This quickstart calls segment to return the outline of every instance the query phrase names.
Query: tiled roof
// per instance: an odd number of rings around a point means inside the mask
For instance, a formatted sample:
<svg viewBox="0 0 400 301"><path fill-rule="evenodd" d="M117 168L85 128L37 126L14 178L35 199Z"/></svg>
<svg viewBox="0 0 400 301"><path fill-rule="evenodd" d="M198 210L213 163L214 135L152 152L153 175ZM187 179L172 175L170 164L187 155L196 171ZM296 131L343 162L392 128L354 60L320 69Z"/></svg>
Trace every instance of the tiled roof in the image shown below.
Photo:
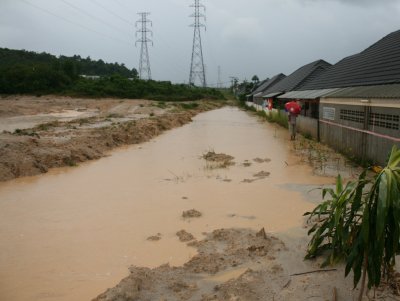
<svg viewBox="0 0 400 301"><path fill-rule="evenodd" d="M286 77L286 75L280 73L263 82L252 94L254 95L264 91L272 87L278 83Z"/></svg>
<svg viewBox="0 0 400 301"><path fill-rule="evenodd" d="M396 83L400 83L400 29L386 36L368 48L361 52L343 59L329 69L319 77L303 86L303 90L334 88L373 85Z"/></svg>
<svg viewBox="0 0 400 301"><path fill-rule="evenodd" d="M278 98L287 99L316 99L322 97L338 90L340 90L340 88L334 88L330 89L311 90L291 91L279 96Z"/></svg>
<svg viewBox="0 0 400 301"><path fill-rule="evenodd" d="M334 89L335 90L323 96L327 98L364 98L368 99L379 98L383 98L400 99L400 84L391 84L387 85L363 86Z"/></svg>
<svg viewBox="0 0 400 301"><path fill-rule="evenodd" d="M261 89L260 91L260 87L265 84L265 83L269 81L269 78L266 79L258 83L253 89L251 93L251 95L257 94L258 93L262 91Z"/></svg>
<svg viewBox="0 0 400 301"><path fill-rule="evenodd" d="M264 91L266 95L273 92L286 92L294 90L298 90L302 88L301 87L317 77L322 73L326 71L327 68L332 65L323 60L318 60L301 67L275 85L269 88L268 90Z"/></svg>
<svg viewBox="0 0 400 301"><path fill-rule="evenodd" d="M264 97L262 98L271 98L282 94L284 92L271 92L262 96Z"/></svg>

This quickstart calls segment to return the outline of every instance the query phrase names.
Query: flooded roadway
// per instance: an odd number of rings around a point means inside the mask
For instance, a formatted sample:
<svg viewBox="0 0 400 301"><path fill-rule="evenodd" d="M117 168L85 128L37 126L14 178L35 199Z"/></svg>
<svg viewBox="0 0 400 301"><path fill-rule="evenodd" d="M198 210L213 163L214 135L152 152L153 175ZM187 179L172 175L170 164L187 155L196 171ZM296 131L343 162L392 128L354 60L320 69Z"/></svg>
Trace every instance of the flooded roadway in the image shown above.
<svg viewBox="0 0 400 301"><path fill-rule="evenodd" d="M100 160L83 164L79 167L54 170L45 175L15 180L0 185L0 299L10 301L41 300L90 300L107 288L114 286L128 274L128 267L132 264L140 266L154 267L167 262L173 265L182 265L196 252L179 241L175 233L184 228L200 240L204 233L218 228L247 227L257 229L264 227L269 232L284 232L301 225L303 212L315 206L306 200L305 193L309 186L330 182L330 179L313 176L310 168L296 164L298 159L291 154L286 131L260 121L237 108L224 108L198 115L192 123L168 132L145 144L123 148ZM201 156L209 150L234 156L237 165L222 169L209 169ZM197 219L185 220L181 218L182 211L194 208L202 212L203 216ZM269 177L249 183L243 181L262 171L271 172ZM155 243L145 239L160 232L163 238ZM255 158L270 158L271 162L256 163ZM251 166L244 166L244 162L251 162Z"/></svg>

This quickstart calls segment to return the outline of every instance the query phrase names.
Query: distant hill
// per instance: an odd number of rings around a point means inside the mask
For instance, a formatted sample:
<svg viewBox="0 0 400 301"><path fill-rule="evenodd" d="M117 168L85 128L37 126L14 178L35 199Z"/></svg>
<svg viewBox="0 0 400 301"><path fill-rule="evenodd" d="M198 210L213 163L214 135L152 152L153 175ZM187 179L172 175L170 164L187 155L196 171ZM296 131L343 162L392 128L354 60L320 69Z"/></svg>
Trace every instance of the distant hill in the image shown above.
<svg viewBox="0 0 400 301"><path fill-rule="evenodd" d="M48 65L55 71L64 69L67 64L75 75L87 75L110 76L116 74L118 74L124 77L132 78L136 78L138 73L136 69L129 70L124 64L112 63L106 63L102 60L93 60L89 57L83 58L78 55L75 55L71 57L63 56L56 57L56 56L43 52L39 53L23 50L15 50L4 48L0 48L0 69L8 68L22 65L27 66L34 67L37 65Z"/></svg>

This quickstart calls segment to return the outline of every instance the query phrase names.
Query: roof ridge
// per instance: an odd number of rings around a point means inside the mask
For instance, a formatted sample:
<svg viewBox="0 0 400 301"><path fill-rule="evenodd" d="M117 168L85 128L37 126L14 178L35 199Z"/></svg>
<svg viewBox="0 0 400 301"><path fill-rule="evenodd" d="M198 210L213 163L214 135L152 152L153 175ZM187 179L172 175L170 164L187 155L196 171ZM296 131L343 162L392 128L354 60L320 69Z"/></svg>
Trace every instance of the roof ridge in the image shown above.
<svg viewBox="0 0 400 301"><path fill-rule="evenodd" d="M366 48L362 51L356 54L360 54L364 52L382 42L385 40L387 40L397 34L400 34L400 30L395 30L397 31L394 31L388 34L380 39L379 40L368 47Z"/></svg>
<svg viewBox="0 0 400 301"><path fill-rule="evenodd" d="M344 87L364 85L382 84L386 82L400 82L400 29L388 34L367 48L360 52L346 57L339 61L320 76L309 82L304 84L304 89L318 89L338 87Z"/></svg>

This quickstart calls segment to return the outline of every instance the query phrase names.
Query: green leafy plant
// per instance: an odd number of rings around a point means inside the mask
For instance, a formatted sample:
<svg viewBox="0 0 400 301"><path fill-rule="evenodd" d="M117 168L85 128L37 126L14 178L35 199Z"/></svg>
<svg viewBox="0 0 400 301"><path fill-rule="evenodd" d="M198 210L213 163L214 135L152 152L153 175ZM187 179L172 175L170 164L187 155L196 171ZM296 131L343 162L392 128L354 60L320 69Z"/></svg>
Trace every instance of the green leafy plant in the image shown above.
<svg viewBox="0 0 400 301"><path fill-rule="evenodd" d="M400 239L400 152L395 145L392 149L386 168L370 179L367 178L367 169L360 175L357 181L351 181L344 186L342 178L338 176L335 189L326 188L322 190L323 199L327 194L331 197L319 205L311 212L305 213L313 225L308 234L313 234L308 247L306 258L310 259L322 254L326 254L326 259L323 263L324 266L336 263L342 260L346 262L345 277L352 269L355 288L361 279L360 299L361 301L366 281L368 275L368 288L379 286L382 277L389 278L395 265L395 257L400 251L399 243Z"/></svg>

